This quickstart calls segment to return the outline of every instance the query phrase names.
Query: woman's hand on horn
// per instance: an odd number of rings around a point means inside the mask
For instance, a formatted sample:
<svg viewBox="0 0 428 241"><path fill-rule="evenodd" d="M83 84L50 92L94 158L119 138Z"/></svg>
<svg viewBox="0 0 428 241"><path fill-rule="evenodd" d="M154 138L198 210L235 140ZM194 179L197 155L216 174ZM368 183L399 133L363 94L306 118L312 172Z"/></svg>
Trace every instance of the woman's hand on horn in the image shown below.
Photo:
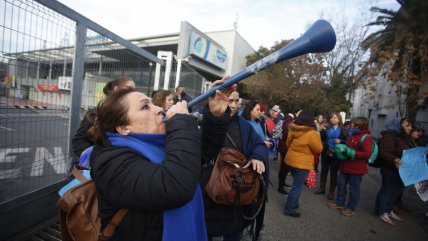
<svg viewBox="0 0 428 241"><path fill-rule="evenodd" d="M236 84L235 84L222 91L217 90L214 96L209 97L209 108L211 113L215 116L220 116L224 114L227 108L229 103L229 99L228 97L232 92L236 90L237 86ZM230 77L226 76L221 79L222 80L217 80L211 84L211 87L215 86L220 85L226 80Z"/></svg>

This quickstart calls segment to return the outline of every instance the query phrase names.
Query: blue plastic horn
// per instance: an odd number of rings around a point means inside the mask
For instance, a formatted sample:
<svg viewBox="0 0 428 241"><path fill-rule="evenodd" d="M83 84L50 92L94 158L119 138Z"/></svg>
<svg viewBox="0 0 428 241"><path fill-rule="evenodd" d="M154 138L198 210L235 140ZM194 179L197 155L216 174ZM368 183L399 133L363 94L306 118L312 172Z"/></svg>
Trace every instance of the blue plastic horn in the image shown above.
<svg viewBox="0 0 428 241"><path fill-rule="evenodd" d="M222 84L214 87L192 100L188 105L190 111L194 106L203 101L216 92L216 90L223 90L244 79L255 74L260 71L272 66L285 60L289 59L309 53L322 53L331 51L336 46L336 35L334 30L328 22L324 20L318 20L300 37L277 51L256 62L235 74L233 75Z"/></svg>

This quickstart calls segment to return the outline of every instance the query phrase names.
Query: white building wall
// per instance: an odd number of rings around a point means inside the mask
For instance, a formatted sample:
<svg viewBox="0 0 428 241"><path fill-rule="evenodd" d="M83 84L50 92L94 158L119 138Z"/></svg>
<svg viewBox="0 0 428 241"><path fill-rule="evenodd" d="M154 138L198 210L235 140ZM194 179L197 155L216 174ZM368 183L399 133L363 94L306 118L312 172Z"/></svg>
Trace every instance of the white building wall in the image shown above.
<svg viewBox="0 0 428 241"><path fill-rule="evenodd" d="M228 54L228 65L226 73L231 75L238 72L246 67L246 56L252 54L256 52L240 34L234 30L228 30L224 31L211 32L206 33L209 37L213 39L225 48Z"/></svg>
<svg viewBox="0 0 428 241"><path fill-rule="evenodd" d="M352 100L353 106L351 109L351 117L364 116L369 118L369 127L374 137L380 138L380 132L385 129L385 124L391 119L402 115L399 105L405 114L405 102L406 96L402 95L400 100L398 99L397 92L397 86L387 79L387 76L391 67L392 63L385 64L379 72L374 83L372 79L366 79L364 85L359 87L355 90L354 95ZM406 84L401 84L401 88L405 88ZM374 89L372 92L372 85Z"/></svg>

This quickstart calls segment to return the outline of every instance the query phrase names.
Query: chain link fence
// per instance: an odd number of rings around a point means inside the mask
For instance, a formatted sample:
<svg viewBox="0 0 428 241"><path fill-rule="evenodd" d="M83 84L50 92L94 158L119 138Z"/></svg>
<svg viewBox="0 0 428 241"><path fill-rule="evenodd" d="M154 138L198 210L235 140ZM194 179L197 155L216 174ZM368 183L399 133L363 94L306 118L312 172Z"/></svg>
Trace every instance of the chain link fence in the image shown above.
<svg viewBox="0 0 428 241"><path fill-rule="evenodd" d="M66 179L73 154L70 147L70 141L78 127L80 120L87 109L94 107L104 96L102 90L105 84L119 76L127 76L134 80L138 90L147 93L153 64L162 62L150 53L121 38L56 1L0 0L0 179L0 205Z"/></svg>

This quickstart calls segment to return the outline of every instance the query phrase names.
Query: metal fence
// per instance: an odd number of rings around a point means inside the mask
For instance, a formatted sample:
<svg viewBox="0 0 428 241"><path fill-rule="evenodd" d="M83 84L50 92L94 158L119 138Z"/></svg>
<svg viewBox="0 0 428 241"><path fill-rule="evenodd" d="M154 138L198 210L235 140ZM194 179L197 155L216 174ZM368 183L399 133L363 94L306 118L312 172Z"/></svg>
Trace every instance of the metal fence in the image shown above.
<svg viewBox="0 0 428 241"><path fill-rule="evenodd" d="M152 65L163 62L150 53L125 40L56 1L44 0L31 1L19 0L0 0L0 208L0 216L15 200L65 180L73 156L70 146L70 141L78 127L81 117L85 110L96 105L103 96L102 89L106 83L118 76L128 76L136 82L137 88L146 93L152 77ZM2 240L8 233L2 228L0 235Z"/></svg>

